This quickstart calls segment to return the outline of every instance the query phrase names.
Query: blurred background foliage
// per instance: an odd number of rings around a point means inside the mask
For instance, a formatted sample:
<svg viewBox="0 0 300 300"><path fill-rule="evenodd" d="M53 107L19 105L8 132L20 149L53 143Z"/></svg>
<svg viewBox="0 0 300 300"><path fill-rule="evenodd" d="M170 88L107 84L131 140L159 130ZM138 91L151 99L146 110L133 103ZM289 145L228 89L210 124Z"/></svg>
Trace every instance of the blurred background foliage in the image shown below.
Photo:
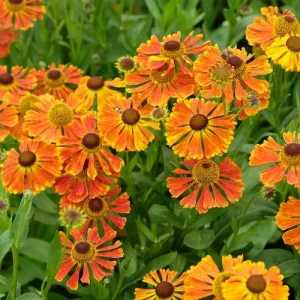
<svg viewBox="0 0 300 300"><path fill-rule="evenodd" d="M164 182L178 163L178 159L159 136L143 153L120 153L127 165L123 168L120 183L124 191L128 192L132 201L132 208L124 231L118 231L118 237L122 240L125 256L119 263L113 276L99 284L92 280L90 287L82 287L75 291L66 290L64 283L56 283L48 295L50 300L75 299L88 299L132 300L134 289L145 274L151 270L168 266L180 272L197 263L204 255L209 254L219 263L221 255L231 253L235 255L243 253L246 258L265 261L267 267L278 265L292 289L291 299L297 299L297 293L300 289L300 255L282 243L281 237L282 233L274 223L274 217L278 210L279 203L286 200L288 195L298 196L296 190L283 183L278 186L275 202L264 201L260 193L259 173L262 168L249 168L248 156L254 145L275 130L278 134L284 128L294 129L293 119L300 115L300 101L296 99L296 90L300 95L299 80L293 86L288 86L290 99L286 102L279 121L275 124L272 119L272 111L277 110L274 106L260 114L239 124L234 140L227 154L242 167L246 189L241 200L227 209L214 209L200 216L193 210L184 209L170 196ZM36 23L33 29L20 33L19 38L11 47L11 54L0 62L8 66L19 65L38 68L53 63L73 64L84 70L86 74L102 76L107 79L118 75L114 64L119 56L134 55L139 44L148 40L153 33L160 38L169 33L181 31L184 38L191 31L204 33L204 40L210 40L221 48L237 45L251 51L244 37L246 27L259 13L261 7L271 5L294 11L299 18L300 0L271 1L255 0L125 0L121 1L103 0L44 0L48 11L43 21ZM59 196L48 190L34 198L29 236L21 250L19 279L23 293L39 290L44 279L49 256L61 244L53 237L59 226L57 218ZM3 261L1 275L9 280L12 275L11 253ZM16 211L20 200L20 196L11 196L12 212ZM7 290L0 277L0 293L6 294ZM273 94L286 91L279 84ZM11 146L9 139L6 144Z"/></svg>

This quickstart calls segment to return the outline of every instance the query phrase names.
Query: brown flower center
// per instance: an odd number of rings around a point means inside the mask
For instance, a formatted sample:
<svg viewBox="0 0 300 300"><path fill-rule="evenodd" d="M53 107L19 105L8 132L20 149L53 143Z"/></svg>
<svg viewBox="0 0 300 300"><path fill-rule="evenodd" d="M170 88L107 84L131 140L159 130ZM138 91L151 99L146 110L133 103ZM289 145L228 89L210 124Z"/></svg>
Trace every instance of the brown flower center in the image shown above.
<svg viewBox="0 0 300 300"><path fill-rule="evenodd" d="M275 26L275 31L276 35L280 37L284 37L287 34L295 33L299 33L300 31L300 26L298 21L293 16L287 15L286 16L282 16L278 17Z"/></svg>
<svg viewBox="0 0 300 300"><path fill-rule="evenodd" d="M132 70L134 67L134 63L132 59L129 58L125 58L121 60L120 63L119 62L121 68L127 71Z"/></svg>
<svg viewBox="0 0 300 300"><path fill-rule="evenodd" d="M247 280L246 285L249 290L253 293L254 293L258 294L263 292L265 290L266 286L266 282L262 275L251 275Z"/></svg>
<svg viewBox="0 0 300 300"><path fill-rule="evenodd" d="M25 151L21 153L18 159L19 164L24 167L29 167L33 165L36 161L36 155L31 151Z"/></svg>
<svg viewBox="0 0 300 300"><path fill-rule="evenodd" d="M287 145L284 148L284 153L289 156L295 156L300 155L300 144L296 143L291 143Z"/></svg>
<svg viewBox="0 0 300 300"><path fill-rule="evenodd" d="M284 17L285 21L288 23L293 23L295 20L295 18L289 15L288 15Z"/></svg>
<svg viewBox="0 0 300 300"><path fill-rule="evenodd" d="M88 253L88 252L90 249L91 248L89 243L87 242L85 242L81 241L83 242L78 242L75 246L74 248L77 253L84 254Z"/></svg>
<svg viewBox="0 0 300 300"><path fill-rule="evenodd" d="M247 103L249 107L256 108L260 106L260 100L258 95L252 92L249 92L247 96Z"/></svg>
<svg viewBox="0 0 300 300"><path fill-rule="evenodd" d="M169 40L171 41L167 41L164 45L165 46L163 46L165 50L170 51L176 51L180 49L181 43L175 40Z"/></svg>
<svg viewBox="0 0 300 300"><path fill-rule="evenodd" d="M300 37L296 36L291 36L291 38L290 36L286 42L286 44L287 48L294 52L299 52L300 50Z"/></svg>
<svg viewBox="0 0 300 300"><path fill-rule="evenodd" d="M174 289L174 287L171 282L163 281L159 283L158 283L155 289L156 294L159 298L164 299L171 297L173 295L175 287Z"/></svg>
<svg viewBox="0 0 300 300"><path fill-rule="evenodd" d="M47 75L49 79L50 79L54 81L58 80L62 75L62 73L58 70L55 69L53 70L48 71Z"/></svg>
<svg viewBox="0 0 300 300"><path fill-rule="evenodd" d="M227 58L227 63L231 65L234 69L236 69L240 68L243 64L243 60L237 56L235 55L233 55Z"/></svg>
<svg viewBox="0 0 300 300"><path fill-rule="evenodd" d="M300 144L294 143L290 143L289 145L288 143L280 153L281 160L284 165L289 168L295 167L299 167L300 165Z"/></svg>
<svg viewBox="0 0 300 300"><path fill-rule="evenodd" d="M99 197L97 197L92 199L88 198L86 199L83 205L83 209L86 214L87 214L88 218L95 219L99 219L105 216L106 216L107 212L109 208L107 202Z"/></svg>
<svg viewBox="0 0 300 300"><path fill-rule="evenodd" d="M82 140L82 145L87 148L89 149L93 149L97 148L100 144L101 141L99 135L98 135L94 133L89 133L85 135Z"/></svg>
<svg viewBox="0 0 300 300"><path fill-rule="evenodd" d="M0 76L0 84L4 85L8 85L12 84L14 79L12 75L9 73L5 73L1 75Z"/></svg>
<svg viewBox="0 0 300 300"><path fill-rule="evenodd" d="M190 127L194 130L201 130L207 127L208 123L208 119L205 115L201 114L196 114L191 118L189 123Z"/></svg>
<svg viewBox="0 0 300 300"><path fill-rule="evenodd" d="M92 90L97 90L101 89L104 85L104 81L102 77L96 76L92 76L94 77L90 77L87 82L87 87Z"/></svg>
<svg viewBox="0 0 300 300"><path fill-rule="evenodd" d="M96 254L96 249L95 245L91 242L87 241L81 241L76 243L73 246L71 252L71 256L74 262L81 265L81 264L85 264L91 262L94 258Z"/></svg>
<svg viewBox="0 0 300 300"><path fill-rule="evenodd" d="M206 186L211 184L217 182L219 178L220 172L218 165L213 161L211 160L203 159L193 166L192 171L192 175L195 181L200 184Z"/></svg>
<svg viewBox="0 0 300 300"><path fill-rule="evenodd" d="M94 198L89 200L88 205L91 211L95 213L97 213L101 211L102 211L103 207L104 207L103 202L100 198Z"/></svg>
<svg viewBox="0 0 300 300"><path fill-rule="evenodd" d="M131 109L126 109L122 114L122 120L125 124L129 125L133 125L137 123L140 119L140 114L136 109L130 108Z"/></svg>
<svg viewBox="0 0 300 300"><path fill-rule="evenodd" d="M23 1L24 0L7 0L12 4L21 4Z"/></svg>

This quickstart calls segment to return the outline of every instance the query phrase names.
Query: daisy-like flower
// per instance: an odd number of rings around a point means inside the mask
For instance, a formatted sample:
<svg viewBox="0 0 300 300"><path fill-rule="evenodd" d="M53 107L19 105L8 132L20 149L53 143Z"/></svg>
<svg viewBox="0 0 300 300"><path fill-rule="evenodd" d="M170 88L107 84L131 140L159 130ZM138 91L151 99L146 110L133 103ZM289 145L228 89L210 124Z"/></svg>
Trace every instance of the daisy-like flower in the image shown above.
<svg viewBox="0 0 300 300"><path fill-rule="evenodd" d="M154 134L149 130L152 129L159 130L161 125L157 122L151 121L149 115L152 109L153 109L151 105L142 106L143 100L134 94L131 98L127 99L123 97L121 98L110 97L110 104L105 104L99 117L98 124L99 131L103 134L103 140L110 146L114 148L118 151L140 151L145 150L150 142L154 139Z"/></svg>
<svg viewBox="0 0 300 300"><path fill-rule="evenodd" d="M3 101L8 104L16 110L18 114L17 116L18 120L14 127L7 128L12 136L16 139L18 140L22 140L26 138L27 138L27 133L28 132L24 131L23 126L25 115L27 111L33 108L33 104L40 101L39 96L37 96L31 93L27 92L26 94L21 97L18 97L9 93L6 93L3 97Z"/></svg>
<svg viewBox="0 0 300 300"><path fill-rule="evenodd" d="M218 267L210 255L208 255L202 259L196 266L192 266L187 272L187 276L184 283L186 290L183 299L186 300L191 300L206 299L206 297L214 295L216 299L220 300L224 299L222 292L222 282L226 280L233 275L232 270L234 266L241 264L243 260L243 256L241 255L234 259L231 255L226 256L222 256L222 272Z"/></svg>
<svg viewBox="0 0 300 300"><path fill-rule="evenodd" d="M267 186L273 186L279 183L285 176L288 183L295 186L296 188L300 188L300 145L295 139L295 132L287 132L283 134L283 138L286 144L282 146L275 141L271 136L260 145L256 145L254 150L250 153L249 166L257 166L269 164L273 164L273 166L264 170L260 174L260 180ZM298 141L300 138L300 134L298 134Z"/></svg>
<svg viewBox="0 0 300 300"><path fill-rule="evenodd" d="M137 59L136 57L126 56L122 56L121 58L120 56L115 64L116 68L120 71L118 72L126 73L135 71L138 65L137 63Z"/></svg>
<svg viewBox="0 0 300 300"><path fill-rule="evenodd" d="M191 208L195 207L199 213L206 213L210 208L217 207L227 207L229 202L233 203L239 200L244 189L244 185L241 180L242 178L242 174L241 169L228 157L218 164L211 160L206 159L198 160L186 160L180 163L185 166L185 169L177 168L172 172L179 175L185 175L185 177L171 177L167 178L167 187L174 198L177 198L190 188L194 189L190 194L181 199L180 204L185 208Z"/></svg>
<svg viewBox="0 0 300 300"><path fill-rule="evenodd" d="M25 121L22 128L27 131L30 136L39 137L39 139L49 143L56 143L61 135L73 137L75 135L74 128L74 123L81 123L80 118L82 114L76 113L77 108L81 103L79 97L78 99L74 93L69 95L68 99L65 101L61 99L56 99L51 95L48 94L39 96L40 100L32 104L32 108L26 112Z"/></svg>
<svg viewBox="0 0 300 300"><path fill-rule="evenodd" d="M42 0L2 0L0 3L0 19L3 24L4 28L13 28L22 30L26 30L33 27L33 22L37 20L41 20L45 14L46 10L45 6L41 5Z"/></svg>
<svg viewBox="0 0 300 300"><path fill-rule="evenodd" d="M169 116L169 112L167 108L167 106L161 107L157 106L159 107L154 107L152 111L150 113L150 118L154 121L159 122L164 120Z"/></svg>
<svg viewBox="0 0 300 300"><path fill-rule="evenodd" d="M181 70L185 73L191 73L190 69L186 66L185 62L192 66L193 61L191 59L188 55L191 54L199 54L203 52L210 43L210 41L205 42L201 45L197 44L203 39L203 34L198 34L193 38L193 32L190 33L182 43L181 40L181 32L177 32L177 33L164 36L162 42L154 35L152 35L150 40L140 45L137 50L138 54L138 63L144 67L150 65L152 70L158 70L166 63L171 63L169 67L173 66L175 61L179 64Z"/></svg>
<svg viewBox="0 0 300 300"><path fill-rule="evenodd" d="M65 227L74 229L82 227L85 223L86 221L86 217L87 217L83 210L79 207L77 207L74 205L68 205L61 208L59 214L60 215L59 220L62 226L66 226Z"/></svg>
<svg viewBox="0 0 300 300"><path fill-rule="evenodd" d="M243 109L239 112L238 117L239 120L243 120L249 117L249 116L253 116L257 114L260 111L268 107L269 103L270 91L268 90L261 94L257 94L257 93L251 91L247 94L247 98L240 101L235 99L234 104L235 108L239 108L243 107Z"/></svg>
<svg viewBox="0 0 300 300"><path fill-rule="evenodd" d="M87 175L87 171L89 162L87 160L84 165L83 169L80 173L75 176L68 174L64 173L61 177L57 178L53 187L57 194L64 195L61 200L62 206L66 204L63 203L71 204L82 201L88 197L95 198L108 192L110 184L117 182L119 175L119 173L112 172L112 175L108 176L101 168L98 163L94 163L97 171L97 176L93 179Z"/></svg>
<svg viewBox="0 0 300 300"><path fill-rule="evenodd" d="M18 32L17 31L10 28L8 29L4 29L0 22L0 58L2 58L6 57L9 53L9 47L11 43L15 40Z"/></svg>
<svg viewBox="0 0 300 300"><path fill-rule="evenodd" d="M12 94L17 97L21 97L23 95L27 92L35 88L36 84L36 78L32 75L27 75L27 69L23 69L22 67L18 66L13 66L10 73L8 72L7 67L8 66L0 66L0 100L8 91Z"/></svg>
<svg viewBox="0 0 300 300"><path fill-rule="evenodd" d="M59 142L58 141L61 156L64 161L67 161L65 168L66 173L73 175L78 175L83 169L86 161L88 160L87 175L93 179L97 176L97 171L95 165L97 161L105 173L109 175L113 172L119 172L124 164L124 161L120 158L112 154L103 144L97 125L96 113L93 111L88 113L81 118L82 123L75 123L72 128L75 133L73 137L64 136L60 137Z"/></svg>
<svg viewBox="0 0 300 300"><path fill-rule="evenodd" d="M171 97L178 98L185 98L194 93L195 85L194 79L191 75L180 72L176 72L174 68L169 68L169 64L165 63L160 69L156 70L152 70L148 67L138 69L136 72L125 74L125 80L126 84L132 86L131 88L127 88L127 91L131 93L138 93L140 98L143 100L147 99L147 102L152 105L165 106Z"/></svg>
<svg viewBox="0 0 300 300"><path fill-rule="evenodd" d="M42 191L47 187L51 187L54 182L56 177L60 175L62 167L62 162L58 155L58 152L55 145L49 145L41 141L36 141L28 139L28 140L22 142L19 147L20 153L13 149L9 150L6 158L4 162L1 176L2 176L3 187L10 193L17 194L23 193L27 189L32 189L32 194L37 194Z"/></svg>
<svg viewBox="0 0 300 300"><path fill-rule="evenodd" d="M267 270L263 262L256 262L247 261L235 266L232 271L234 274L222 284L222 292L225 300L237 300L244 299L255 300L259 299L270 300L288 300L289 292L288 286L284 285L282 281L283 277L280 273L279 267L273 266Z"/></svg>
<svg viewBox="0 0 300 300"><path fill-rule="evenodd" d="M185 290L184 281L186 277L186 273L182 273L181 275L178 275L178 272L167 269L161 269L158 271L154 270L149 273L145 276L142 281L154 287L155 288L150 288L146 289L138 288L135 289L135 300L144 300L148 299L155 300L161 300L165 299L172 300L182 299L183 294Z"/></svg>
<svg viewBox="0 0 300 300"><path fill-rule="evenodd" d="M278 64L287 71L296 72L300 72L300 29L298 35L286 35L281 38L275 38L274 42L266 49L267 56L271 58L274 62Z"/></svg>
<svg viewBox="0 0 300 300"><path fill-rule="evenodd" d="M300 33L300 26L298 21L294 14L290 11L284 11L283 14L280 14L278 8L270 6L271 7L267 7L261 8L261 13L264 18L256 17L253 23L247 26L246 33L246 38L251 46L260 46L265 51L274 41L275 37L282 37L287 34L296 33Z"/></svg>
<svg viewBox="0 0 300 300"><path fill-rule="evenodd" d="M275 218L276 219L276 223L281 230L290 229L284 232L282 237L285 244L292 245L296 248L300 254L300 242L299 238L300 232L300 200L290 196L288 202L280 204L280 208Z"/></svg>
<svg viewBox="0 0 300 300"><path fill-rule="evenodd" d="M84 233L79 231L79 229L75 229L71 231L71 235L75 241L68 240L67 243L66 256L63 260L60 268L55 277L58 282L62 281L75 265L76 267L74 272L67 282L67 286L74 291L78 288L78 285L80 270L83 269L82 275L80 279L82 283L90 284L90 270L92 273L94 278L99 281L105 276L109 276L111 275L116 264L116 260L108 260L108 258L116 259L123 257L123 252L120 247L121 243L117 241L113 244L109 246L102 245L112 240L116 237L116 231L105 231L104 236L100 238L98 232L97 228L89 228L85 239ZM61 242L64 246L66 237L64 233L60 232Z"/></svg>
<svg viewBox="0 0 300 300"><path fill-rule="evenodd" d="M80 107L84 109L85 108L87 109L93 106L95 96L97 100L97 107L99 111L105 103L109 103L109 96L121 96L122 94L118 91L111 89L111 87L117 88L121 88L125 87L125 83L119 78L116 78L112 80L105 80L100 76L94 76L92 77L86 76L82 77L76 90L76 96L80 98L82 102Z"/></svg>
<svg viewBox="0 0 300 300"><path fill-rule="evenodd" d="M206 101L204 99L193 98L181 101L175 104L169 118L167 118L166 127L166 133L165 133L168 145L172 147L174 153L181 157L202 159L203 157L210 158L216 155L221 155L226 152L229 145L233 139L234 130L236 122L234 120L234 115L224 116L224 110L223 105L216 102Z"/></svg>
<svg viewBox="0 0 300 300"><path fill-rule="evenodd" d="M37 85L38 89L35 92L35 94L39 95L47 93L53 95L57 99L62 99L66 100L70 94L74 92L70 87L70 84L77 85L82 75L83 71L76 67L71 65L65 65L61 64L57 65L54 63L50 64L47 69L43 68L40 70L33 69L30 73L37 77Z"/></svg>

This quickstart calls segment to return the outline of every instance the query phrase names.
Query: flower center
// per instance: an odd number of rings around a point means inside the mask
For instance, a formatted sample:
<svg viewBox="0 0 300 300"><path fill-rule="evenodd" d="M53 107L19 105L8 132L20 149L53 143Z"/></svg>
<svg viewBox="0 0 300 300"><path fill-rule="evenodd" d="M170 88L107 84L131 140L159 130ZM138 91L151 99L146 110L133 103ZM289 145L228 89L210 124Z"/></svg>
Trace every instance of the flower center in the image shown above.
<svg viewBox="0 0 300 300"><path fill-rule="evenodd" d="M234 78L240 78L243 74L246 69L246 65L244 61L239 57L235 55L231 55L233 56L229 56L226 61L232 68L234 72Z"/></svg>
<svg viewBox="0 0 300 300"><path fill-rule="evenodd" d="M295 33L299 33L300 29L300 26L298 20L293 17L289 15L285 15L287 16L282 16L278 17L275 27L275 32L277 36L282 37L286 35L287 34Z"/></svg>
<svg viewBox="0 0 300 300"><path fill-rule="evenodd" d="M208 71L208 73L213 83L217 86L221 88L223 88L231 81L233 76L232 72L232 68L226 63L223 60L220 65L210 67Z"/></svg>
<svg viewBox="0 0 300 300"><path fill-rule="evenodd" d="M161 49L161 55L168 58L175 59L180 58L184 53L184 46L179 42L175 40L171 40L164 43L164 44Z"/></svg>
<svg viewBox="0 0 300 300"><path fill-rule="evenodd" d="M165 108L157 107L153 109L151 115L151 119L153 119L155 121L160 121L164 119L168 116L168 110Z"/></svg>
<svg viewBox="0 0 300 300"><path fill-rule="evenodd" d="M33 94L28 94L24 96L23 96L20 101L20 110L22 114L24 114L30 109L32 109L33 104L37 102L39 102L39 97Z"/></svg>
<svg viewBox="0 0 300 300"><path fill-rule="evenodd" d="M216 295L216 299L220 300L224 300L225 298L223 297L222 288L222 283L226 281L228 279L233 275L233 273L227 272L222 272L218 275L217 275L213 281L213 293L215 297Z"/></svg>
<svg viewBox="0 0 300 300"><path fill-rule="evenodd" d="M132 70L134 67L134 61L133 63L132 59L128 58L125 58L121 60L120 63L119 62L121 68L127 71Z"/></svg>
<svg viewBox="0 0 300 300"><path fill-rule="evenodd" d="M73 120L73 112L70 106L64 103L58 103L56 104L55 104L49 109L48 114L48 119L50 123L56 126L64 126L70 124Z"/></svg>
<svg viewBox="0 0 300 300"><path fill-rule="evenodd" d="M296 36L291 36L291 38L290 36L286 42L286 46L289 47L287 48L294 52L300 52L300 37Z"/></svg>
<svg viewBox="0 0 300 300"><path fill-rule="evenodd" d="M181 45L180 42L179 42L175 40L169 40L171 41L167 41L164 45L163 48L168 51L175 51L179 50Z"/></svg>
<svg viewBox="0 0 300 300"><path fill-rule="evenodd" d="M169 65L168 64L164 64L161 68L156 71L152 72L150 72L150 78L154 83L159 84L164 84L173 82L175 78L175 72L173 71L166 72L164 71L168 70Z"/></svg>
<svg viewBox="0 0 300 300"><path fill-rule="evenodd" d="M205 186L209 185L216 182L219 178L220 172L219 168L217 164L211 160L204 159L200 161L192 168L192 175L194 179L196 182Z"/></svg>
<svg viewBox="0 0 300 300"><path fill-rule="evenodd" d="M55 88L63 86L65 82L65 77L61 71L55 69L47 72L47 75L45 79L45 83L48 87L53 88Z"/></svg>
<svg viewBox="0 0 300 300"><path fill-rule="evenodd" d="M295 167L299 167L300 165L300 144L294 143L290 143L285 146L283 150L280 154L282 163L288 167L289 168Z"/></svg>
<svg viewBox="0 0 300 300"><path fill-rule="evenodd" d="M90 77L87 82L87 87L92 90L97 90L101 89L104 85L104 81L102 77L96 76L92 76L94 77Z"/></svg>
<svg viewBox="0 0 300 300"><path fill-rule="evenodd" d="M136 110L132 108L128 109L126 109L122 114L122 120L125 124L129 125L133 125L137 123L140 119L140 113Z"/></svg>
<svg viewBox="0 0 300 300"><path fill-rule="evenodd" d="M87 158L84 163L84 165L82 171L78 174L76 176L77 179L82 180L86 180L87 178L87 172L89 161Z"/></svg>
<svg viewBox="0 0 300 300"><path fill-rule="evenodd" d="M108 205L106 201L98 197L97 198L89 199L87 199L84 203L83 208L88 217L94 219L98 219L106 215L106 214L108 210Z"/></svg>
<svg viewBox="0 0 300 300"><path fill-rule="evenodd" d="M79 264L83 264L91 262L94 258L96 254L96 248L94 244L90 242L86 241L82 241L75 243L71 251L71 256L75 263Z"/></svg>
<svg viewBox="0 0 300 300"><path fill-rule="evenodd" d="M266 282L262 275L251 275L247 280L246 285L249 290L253 293L254 293L258 294L263 292L265 290L266 286Z"/></svg>
<svg viewBox="0 0 300 300"><path fill-rule="evenodd" d="M164 299L171 297L173 295L175 287L174 289L174 287L171 282L163 281L159 283L158 283L155 289L156 294L159 298Z"/></svg>
<svg viewBox="0 0 300 300"><path fill-rule="evenodd" d="M29 167L33 165L36 161L36 155L31 151L25 151L21 153L18 159L19 164L24 167Z"/></svg>
<svg viewBox="0 0 300 300"><path fill-rule="evenodd" d="M0 84L4 85L8 85L12 84L14 80L13 76L9 73L5 73L1 75L0 76Z"/></svg>
<svg viewBox="0 0 300 300"><path fill-rule="evenodd" d="M26 4L24 0L7 0L6 3L7 9L11 12L17 12L21 10L23 10L23 9Z"/></svg>
<svg viewBox="0 0 300 300"><path fill-rule="evenodd" d="M260 106L260 100L258 95L252 92L249 92L247 96L247 103L249 107L256 108Z"/></svg>
<svg viewBox="0 0 300 300"><path fill-rule="evenodd" d="M97 148L100 144L101 141L99 135L98 135L94 133L89 133L85 135L82 140L82 145L87 148L89 149L93 149Z"/></svg>
<svg viewBox="0 0 300 300"><path fill-rule="evenodd" d="M195 114L190 120L189 124L191 128L191 129L196 130L201 130L207 127L208 123L208 119L205 115L201 114Z"/></svg>

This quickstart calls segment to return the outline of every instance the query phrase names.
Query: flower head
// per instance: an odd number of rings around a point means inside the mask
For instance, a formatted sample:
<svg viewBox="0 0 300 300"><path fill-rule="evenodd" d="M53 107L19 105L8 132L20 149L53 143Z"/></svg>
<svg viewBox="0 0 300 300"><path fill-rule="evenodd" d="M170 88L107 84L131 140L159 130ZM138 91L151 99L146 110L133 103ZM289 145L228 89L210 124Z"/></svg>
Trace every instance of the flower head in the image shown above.
<svg viewBox="0 0 300 300"><path fill-rule="evenodd" d="M154 107L152 111L150 113L150 118L154 121L159 122L164 120L169 116L169 112L167 108L167 106L162 107L156 106L158 107Z"/></svg>
<svg viewBox="0 0 300 300"><path fill-rule="evenodd" d="M272 164L273 166L266 169L260 173L260 179L264 185L269 186L273 186L279 183L285 176L288 183L296 187L300 187L300 145L295 139L295 133L287 132L283 134L283 138L286 144L282 146L275 141L271 136L260 145L256 145L254 150L251 152L249 162L250 166L257 166L269 164ZM298 134L298 138L300 139L300 134Z"/></svg>
<svg viewBox="0 0 300 300"><path fill-rule="evenodd" d="M60 215L59 220L62 225L66 227L71 228L73 229L82 227L83 225L86 221L86 215L83 210L79 207L77 207L74 205L68 205L61 208L59 214Z"/></svg>
<svg viewBox="0 0 300 300"><path fill-rule="evenodd" d="M261 189L261 191L262 195L265 200L270 201L274 200L274 199L276 195L276 190L275 188L270 186L271 187L263 186Z"/></svg>
<svg viewBox="0 0 300 300"><path fill-rule="evenodd" d="M115 64L116 68L120 71L119 72L125 73L130 72L136 71L135 70L137 67L137 59L136 57L126 56L122 56L121 58L120 56Z"/></svg>
<svg viewBox="0 0 300 300"><path fill-rule="evenodd" d="M147 283L155 288L146 289L136 288L135 291L135 300L142 300L151 299L155 300L170 299L174 300L181 299L185 290L184 281L186 277L186 273L182 273L179 277L178 272L167 269L160 269L159 271L153 270L143 278L143 282Z"/></svg>
<svg viewBox="0 0 300 300"><path fill-rule="evenodd" d="M9 210L9 206L10 207L8 198L4 197L1 197L0 200L0 215L5 213Z"/></svg>
<svg viewBox="0 0 300 300"><path fill-rule="evenodd" d="M206 213L210 208L217 207L227 207L229 202L233 203L239 200L244 189L244 185L241 180L242 176L241 169L228 157L218 164L210 159L195 160L186 160L180 163L186 167L183 169L179 168L174 170L173 173L180 175L185 175L185 177L171 177L167 178L167 187L174 198L177 198L190 188L194 190L189 194L181 199L180 203L183 207L188 208L195 207L199 213Z"/></svg>
<svg viewBox="0 0 300 300"><path fill-rule="evenodd" d="M71 231L71 235L74 241L68 240L66 242L67 247L66 251L66 255L63 259L62 264L55 277L57 281L62 281L75 265L76 267L74 272L67 282L67 286L74 291L78 288L79 274L81 269L83 269L81 278L81 282L89 284L90 282L90 276L89 272L91 271L95 279L99 281L105 276L109 276L112 274L116 261L114 260L108 260L108 258L119 258L123 256L123 252L120 247L121 243L117 241L113 244L109 246L102 245L114 239L117 233L113 231L106 231L100 239L97 228L89 228L87 232L87 237L84 236L84 233L79 231L79 229L75 229ZM66 237L64 233L60 232L61 242L64 246Z"/></svg>
<svg viewBox="0 0 300 300"><path fill-rule="evenodd" d="M166 124L166 133L165 133L168 145L172 147L174 153L181 157L202 159L203 157L210 158L216 155L221 155L227 151L229 145L233 139L234 130L236 122L234 120L234 115L224 116L224 112L223 105L216 102L206 101L204 99L193 98L181 101L175 104L172 112L168 118Z"/></svg>

